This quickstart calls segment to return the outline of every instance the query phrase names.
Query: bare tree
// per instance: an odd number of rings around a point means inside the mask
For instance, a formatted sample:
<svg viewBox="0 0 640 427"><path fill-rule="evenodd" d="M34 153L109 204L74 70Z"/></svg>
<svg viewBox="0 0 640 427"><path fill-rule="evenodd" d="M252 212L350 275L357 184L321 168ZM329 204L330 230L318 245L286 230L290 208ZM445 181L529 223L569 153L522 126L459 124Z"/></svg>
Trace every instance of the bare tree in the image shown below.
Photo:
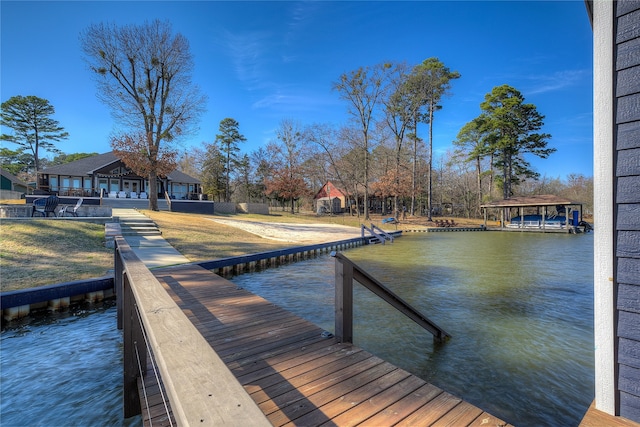
<svg viewBox="0 0 640 427"><path fill-rule="evenodd" d="M103 23L90 25L81 35L81 42L86 60L97 81L99 98L111 108L114 118L133 133L145 135L146 139L146 155L149 161L149 209L158 210L157 198L158 194L157 182L158 174L156 166L161 145L174 142L180 137L190 132L203 109L205 98L191 80L193 61L187 39L180 34L173 34L170 23L156 20L142 25L126 25L121 27Z"/></svg>
<svg viewBox="0 0 640 427"><path fill-rule="evenodd" d="M341 98L349 103L348 111L359 124L362 137L362 146L364 162L364 219L369 220L368 200L369 196L369 167L370 143L370 132L371 126L374 121L374 116L383 95L385 74L391 65L385 62L372 67L361 67L356 70L342 74L337 82L333 82L333 89L339 92Z"/></svg>
<svg viewBox="0 0 640 427"><path fill-rule="evenodd" d="M291 214L295 213L295 201L304 195L309 194L309 189L304 177L302 165L305 161L304 150L305 134L298 123L289 119L283 119L276 131L277 141L270 142L267 148L273 155L271 177L266 183L266 190L267 194L277 195L283 199L289 199L291 202Z"/></svg>

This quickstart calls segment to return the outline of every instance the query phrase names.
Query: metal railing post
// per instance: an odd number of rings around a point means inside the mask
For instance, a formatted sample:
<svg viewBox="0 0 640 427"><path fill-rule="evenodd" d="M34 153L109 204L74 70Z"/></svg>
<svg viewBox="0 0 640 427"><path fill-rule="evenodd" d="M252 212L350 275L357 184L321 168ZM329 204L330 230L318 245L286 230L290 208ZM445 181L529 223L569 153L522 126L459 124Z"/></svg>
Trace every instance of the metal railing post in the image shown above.
<svg viewBox="0 0 640 427"><path fill-rule="evenodd" d="M332 252L331 256L335 257L335 336L341 343L353 343L353 267L350 263L346 263L336 256L336 252Z"/></svg>
<svg viewBox="0 0 640 427"><path fill-rule="evenodd" d="M431 333L435 342L441 343L450 338L449 334L373 277L342 254L333 251L330 255L336 259L335 270L335 335L339 341L353 343L353 281L355 280L403 314Z"/></svg>
<svg viewBox="0 0 640 427"><path fill-rule="evenodd" d="M117 317L117 328L121 331L123 328L123 287L122 283L123 279L123 263L121 257L120 250L118 247L117 239L114 238L115 249L114 250L114 286L116 295Z"/></svg>
<svg viewBox="0 0 640 427"><path fill-rule="evenodd" d="M123 321L124 325L123 338L123 399L124 417L127 418L141 414L140 398L138 393L137 380L139 376L138 357L136 353L140 350L141 335L140 330L141 326L136 311L137 310L134 297L126 273L123 277ZM142 345L145 357L140 357L140 362L144 361L143 369L147 369L146 368L146 351Z"/></svg>

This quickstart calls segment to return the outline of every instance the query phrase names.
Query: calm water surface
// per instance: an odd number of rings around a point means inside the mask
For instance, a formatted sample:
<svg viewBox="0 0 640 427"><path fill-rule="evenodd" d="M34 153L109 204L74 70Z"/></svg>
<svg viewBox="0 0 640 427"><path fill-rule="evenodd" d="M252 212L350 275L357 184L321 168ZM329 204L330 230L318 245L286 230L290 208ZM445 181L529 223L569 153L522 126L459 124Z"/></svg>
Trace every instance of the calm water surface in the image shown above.
<svg viewBox="0 0 640 427"><path fill-rule="evenodd" d="M406 235L391 244L368 246L346 251L345 255L363 267L453 336L443 345L434 345L430 334L400 315L361 286L355 286L354 340L356 344L385 359L517 426L577 426L593 399L593 234L572 235L494 232L436 233ZM233 278L235 283L288 309L330 331L334 330L333 299L334 259L325 256L312 260Z"/></svg>
<svg viewBox="0 0 640 427"><path fill-rule="evenodd" d="M116 329L116 309L111 304L92 307L11 324L0 335L0 422L2 426L132 426L142 425L140 416L123 420L122 391L122 343L121 332Z"/></svg>
<svg viewBox="0 0 640 427"><path fill-rule="evenodd" d="M349 250L344 253L454 336L445 344L435 347L429 334L376 299L365 289L356 285L354 343L517 426L577 426L593 397L592 282L593 236L478 232L474 233L434 233L403 236L392 244L369 246ZM0 421L3 426L51 426L140 425L140 418L122 419L122 338L116 327L115 308L107 306L51 316L28 323L14 324L0 334ZM334 329L333 306L334 258L325 257L233 278L234 282L310 320L329 331Z"/></svg>

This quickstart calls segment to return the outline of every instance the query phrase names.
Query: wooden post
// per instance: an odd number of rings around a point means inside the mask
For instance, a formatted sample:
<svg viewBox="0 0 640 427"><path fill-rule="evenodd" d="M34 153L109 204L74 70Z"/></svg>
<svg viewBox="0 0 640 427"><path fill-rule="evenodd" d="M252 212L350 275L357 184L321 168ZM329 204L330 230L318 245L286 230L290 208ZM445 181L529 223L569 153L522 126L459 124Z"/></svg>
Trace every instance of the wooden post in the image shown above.
<svg viewBox="0 0 640 427"><path fill-rule="evenodd" d="M345 343L353 343L353 266L349 263L344 263L338 258L336 258L335 265L335 335L338 341ZM330 254L335 257L335 251Z"/></svg>
<svg viewBox="0 0 640 427"><path fill-rule="evenodd" d="M124 419L141 414L140 400L137 387L137 379L139 375L138 361L137 348L139 354L141 348L144 356L140 355L140 366L146 371L146 351L143 340L141 336L141 326L136 311L136 306L134 298L127 275L123 275L123 321L124 325L123 338L123 397Z"/></svg>

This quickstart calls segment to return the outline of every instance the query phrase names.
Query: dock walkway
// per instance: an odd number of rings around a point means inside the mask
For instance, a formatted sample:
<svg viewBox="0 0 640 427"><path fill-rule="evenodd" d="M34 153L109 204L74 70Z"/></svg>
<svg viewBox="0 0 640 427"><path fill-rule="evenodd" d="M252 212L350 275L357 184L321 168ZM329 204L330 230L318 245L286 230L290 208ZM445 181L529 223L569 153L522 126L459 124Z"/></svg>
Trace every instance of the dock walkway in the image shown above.
<svg viewBox="0 0 640 427"><path fill-rule="evenodd" d="M343 344L317 326L247 291L199 266L185 265L152 270L156 277L229 368L274 426L364 425L377 426L445 426L503 426L508 424L476 407L351 344ZM153 374L145 376L147 402L142 402L144 425L169 425L169 420Z"/></svg>

